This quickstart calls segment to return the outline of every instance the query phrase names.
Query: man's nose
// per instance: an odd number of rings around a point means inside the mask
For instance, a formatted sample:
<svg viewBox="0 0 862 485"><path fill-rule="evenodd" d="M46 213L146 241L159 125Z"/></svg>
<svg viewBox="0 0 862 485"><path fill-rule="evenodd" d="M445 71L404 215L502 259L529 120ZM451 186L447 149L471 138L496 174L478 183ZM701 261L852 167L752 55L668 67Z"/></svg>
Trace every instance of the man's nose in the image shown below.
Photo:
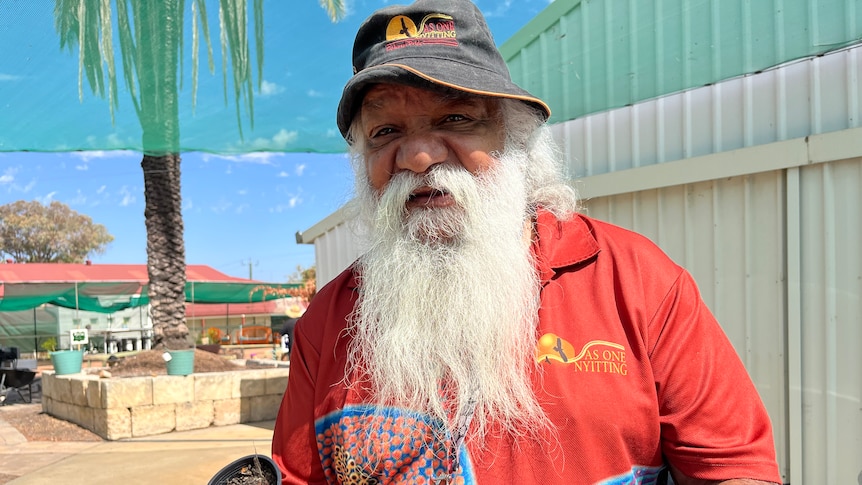
<svg viewBox="0 0 862 485"><path fill-rule="evenodd" d="M419 133L408 135L399 148L396 163L396 167L400 170L408 170L418 173L423 173L429 169L434 165L445 162L448 156L448 150L445 143L439 137L429 133Z"/></svg>

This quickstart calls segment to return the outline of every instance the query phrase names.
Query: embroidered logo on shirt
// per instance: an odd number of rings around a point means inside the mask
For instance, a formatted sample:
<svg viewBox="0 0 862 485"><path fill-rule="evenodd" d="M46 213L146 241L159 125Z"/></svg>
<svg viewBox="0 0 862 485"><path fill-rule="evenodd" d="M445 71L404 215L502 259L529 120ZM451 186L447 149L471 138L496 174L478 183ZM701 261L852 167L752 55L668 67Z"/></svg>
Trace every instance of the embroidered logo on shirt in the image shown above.
<svg viewBox="0 0 862 485"><path fill-rule="evenodd" d="M577 354L573 345L556 334L548 333L541 336L537 343L537 353L536 357L538 362L551 365L555 363L559 363L571 366L575 372L600 373L627 375L627 368L625 347L616 343L600 340L594 340L585 344Z"/></svg>

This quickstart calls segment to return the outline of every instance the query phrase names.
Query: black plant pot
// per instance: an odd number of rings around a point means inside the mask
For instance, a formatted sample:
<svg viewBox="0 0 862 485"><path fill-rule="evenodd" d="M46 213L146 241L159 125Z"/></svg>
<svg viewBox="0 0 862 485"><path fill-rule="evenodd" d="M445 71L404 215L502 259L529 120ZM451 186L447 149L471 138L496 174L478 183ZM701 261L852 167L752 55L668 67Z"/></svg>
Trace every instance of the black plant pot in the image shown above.
<svg viewBox="0 0 862 485"><path fill-rule="evenodd" d="M255 463L256 457L263 475L270 478L269 485L280 485L282 480L281 474L279 469L271 458L267 456L258 454L252 454L236 460L223 468L208 482L208 485L225 485L235 478L256 476L257 465Z"/></svg>
<svg viewBox="0 0 862 485"><path fill-rule="evenodd" d="M196 348L205 351L218 355L220 353L220 349L221 345L217 343L215 344L202 344L196 345Z"/></svg>

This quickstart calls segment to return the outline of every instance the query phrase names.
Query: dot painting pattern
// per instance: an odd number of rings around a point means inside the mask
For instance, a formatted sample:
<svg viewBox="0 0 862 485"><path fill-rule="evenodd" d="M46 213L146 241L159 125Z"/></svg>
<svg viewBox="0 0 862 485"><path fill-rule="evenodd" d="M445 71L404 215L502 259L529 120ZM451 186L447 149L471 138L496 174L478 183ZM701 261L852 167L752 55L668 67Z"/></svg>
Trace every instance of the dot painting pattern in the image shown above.
<svg viewBox="0 0 862 485"><path fill-rule="evenodd" d="M368 484L402 484L432 485L439 483L433 478L447 474L450 464L447 454L452 439L438 440L441 424L429 417L408 410L367 406L348 406L318 420L315 424L319 454L328 482L353 485ZM458 450L460 467L448 483L459 485L476 484L464 445Z"/></svg>

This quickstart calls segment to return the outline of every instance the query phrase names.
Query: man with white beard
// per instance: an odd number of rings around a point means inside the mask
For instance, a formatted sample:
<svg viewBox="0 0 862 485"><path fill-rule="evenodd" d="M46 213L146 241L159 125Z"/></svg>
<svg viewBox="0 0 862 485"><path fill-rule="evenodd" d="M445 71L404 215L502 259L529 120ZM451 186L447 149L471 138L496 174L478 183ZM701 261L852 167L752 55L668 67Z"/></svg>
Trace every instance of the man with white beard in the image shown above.
<svg viewBox="0 0 862 485"><path fill-rule="evenodd" d="M669 473L677 484L752 484L780 482L768 416L739 359L702 301L690 276L643 237L577 214L577 196L564 181L557 154L544 124L550 113L545 103L513 84L480 12L468 1L420 0L409 6L392 6L374 13L361 27L354 46L354 73L339 103L338 126L351 146L356 174L355 219L367 229L368 252L318 293L296 327L290 379L274 430L272 453L286 483L602 483L665 484Z"/></svg>

